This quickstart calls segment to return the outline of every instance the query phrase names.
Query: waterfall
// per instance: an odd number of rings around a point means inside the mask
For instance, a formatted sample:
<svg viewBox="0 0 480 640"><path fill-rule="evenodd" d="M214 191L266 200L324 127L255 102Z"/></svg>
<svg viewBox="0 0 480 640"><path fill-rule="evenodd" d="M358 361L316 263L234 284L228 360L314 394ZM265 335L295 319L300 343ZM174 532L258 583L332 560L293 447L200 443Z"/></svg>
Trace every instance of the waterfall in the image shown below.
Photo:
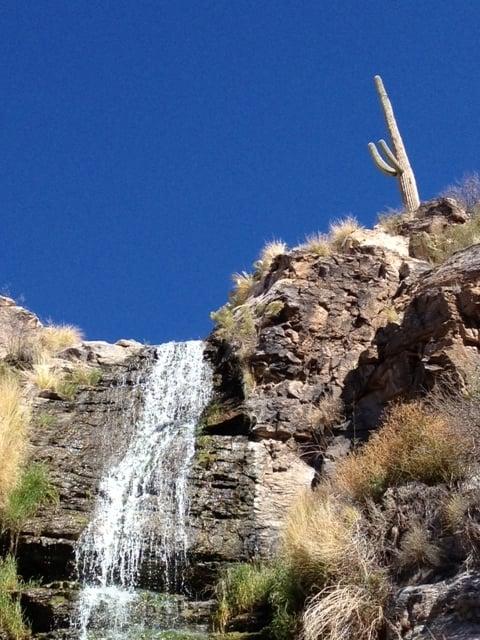
<svg viewBox="0 0 480 640"><path fill-rule="evenodd" d="M143 409L132 432L131 440L122 459L107 470L101 481L93 517L77 545L77 566L82 585L76 622L81 640L120 638L124 629L128 628L131 607L146 558L158 568L157 582L162 591L173 592L182 590L188 545L188 513L189 507L187 479L194 453L195 431L201 413L211 396L211 372L203 357L203 344L200 340L182 343L167 343L156 348L157 358L143 388Z"/></svg>

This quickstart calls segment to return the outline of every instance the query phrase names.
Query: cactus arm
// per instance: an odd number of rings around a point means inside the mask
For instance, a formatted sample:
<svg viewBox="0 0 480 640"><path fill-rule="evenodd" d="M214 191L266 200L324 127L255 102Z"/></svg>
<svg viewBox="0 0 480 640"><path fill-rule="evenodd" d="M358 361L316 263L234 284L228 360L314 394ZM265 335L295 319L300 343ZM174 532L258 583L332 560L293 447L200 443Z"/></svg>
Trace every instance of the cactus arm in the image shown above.
<svg viewBox="0 0 480 640"><path fill-rule="evenodd" d="M373 160L378 169L383 173L388 176L397 177L397 170L389 165L381 156L377 149L376 145L371 141L368 145L368 149Z"/></svg>
<svg viewBox="0 0 480 640"><path fill-rule="evenodd" d="M396 170L398 175L403 174L403 169L393 153L388 146L384 139L380 139L378 144L385 157Z"/></svg>

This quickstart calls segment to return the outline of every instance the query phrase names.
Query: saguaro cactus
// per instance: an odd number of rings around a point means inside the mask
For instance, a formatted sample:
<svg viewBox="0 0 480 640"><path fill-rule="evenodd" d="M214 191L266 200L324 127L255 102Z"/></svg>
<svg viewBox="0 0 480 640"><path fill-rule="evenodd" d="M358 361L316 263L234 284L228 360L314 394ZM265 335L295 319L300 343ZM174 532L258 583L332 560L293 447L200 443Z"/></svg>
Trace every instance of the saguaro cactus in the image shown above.
<svg viewBox="0 0 480 640"><path fill-rule="evenodd" d="M375 164L385 175L397 178L403 203L407 211L413 212L419 207L420 203L415 177L408 158L396 121L391 103L386 91L381 77L377 75L374 79L391 141L393 152L384 140L379 140L378 144L379 148L372 141L368 145L369 150Z"/></svg>

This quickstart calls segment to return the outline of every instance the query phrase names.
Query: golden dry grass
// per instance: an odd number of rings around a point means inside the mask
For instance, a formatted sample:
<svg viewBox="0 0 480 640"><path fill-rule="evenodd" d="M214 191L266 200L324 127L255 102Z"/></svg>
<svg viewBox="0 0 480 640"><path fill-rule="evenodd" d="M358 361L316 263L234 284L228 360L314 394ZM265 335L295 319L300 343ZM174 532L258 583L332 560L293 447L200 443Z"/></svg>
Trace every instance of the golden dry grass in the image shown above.
<svg viewBox="0 0 480 640"><path fill-rule="evenodd" d="M329 256L332 252L332 248L329 236L325 234L321 233L315 233L307 236L305 240L298 248L315 255L321 257L325 257Z"/></svg>
<svg viewBox="0 0 480 640"><path fill-rule="evenodd" d="M374 434L364 446L346 458L337 466L335 480L338 487L356 500L379 497L387 487L414 480L430 484L460 478L466 473L466 463L465 456L469 449L469 438L465 435L454 431L446 418L418 402L408 404L399 404L392 407L387 414L380 430Z"/></svg>
<svg viewBox="0 0 480 640"><path fill-rule="evenodd" d="M336 250L340 251L343 247L346 241L353 233L361 228L361 226L355 217L351 216L344 217L345 218L333 221L330 225L329 230L329 238L331 246Z"/></svg>
<svg viewBox="0 0 480 640"><path fill-rule="evenodd" d="M384 609L390 593L389 581L385 572L378 567L372 548L361 528L361 513L334 493L334 487L325 483L318 490L305 494L289 515L284 537L283 554L305 593L318 592L307 603L303 618L303 631L305 640L357 638L361 640L373 640L384 623Z"/></svg>
<svg viewBox="0 0 480 640"><path fill-rule="evenodd" d="M376 640L380 631L384 625L386 604L389 594L388 581L382 572L370 573L367 579L358 583L342 582L327 587L310 600L303 615L303 634L304 640L348 640Z"/></svg>
<svg viewBox="0 0 480 640"><path fill-rule="evenodd" d="M75 345L81 342L83 338L81 330L73 325L65 324L55 325L51 324L42 328L39 335L39 340L42 350L50 354L55 355L64 349Z"/></svg>
<svg viewBox="0 0 480 640"><path fill-rule="evenodd" d="M261 252L259 257L254 264L256 272L262 277L268 273L275 258L278 256L286 253L288 249L286 244L279 240L272 240L265 245Z"/></svg>
<svg viewBox="0 0 480 640"><path fill-rule="evenodd" d="M10 493L17 483L26 452L28 428L30 417L30 411L29 406L24 397L19 380L11 376L7 376L0 380L0 507L4 506Z"/></svg>
<svg viewBox="0 0 480 640"><path fill-rule="evenodd" d="M255 283L255 279L253 275L245 272L233 274L232 279L234 284L234 288L230 295L230 303L233 308L240 306L245 303L252 293Z"/></svg>
<svg viewBox="0 0 480 640"><path fill-rule="evenodd" d="M40 362L34 364L30 370L24 372L24 377L26 382L31 385L42 391L56 391L64 378L64 374L60 371L47 359L43 358Z"/></svg>
<svg viewBox="0 0 480 640"><path fill-rule="evenodd" d="M339 502L334 495L329 493L329 488L325 486L318 491L308 491L297 500L294 507L288 514L283 539L283 549L295 574L307 589L314 585L322 586L329 576L342 574L345 558L350 556L356 528L361 514L353 507Z"/></svg>

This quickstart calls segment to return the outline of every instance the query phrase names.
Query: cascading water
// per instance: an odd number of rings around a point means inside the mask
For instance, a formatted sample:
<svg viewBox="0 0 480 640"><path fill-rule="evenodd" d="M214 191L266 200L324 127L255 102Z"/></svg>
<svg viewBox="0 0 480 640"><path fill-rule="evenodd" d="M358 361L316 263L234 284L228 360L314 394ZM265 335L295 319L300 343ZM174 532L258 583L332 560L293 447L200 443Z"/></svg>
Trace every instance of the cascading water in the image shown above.
<svg viewBox="0 0 480 640"><path fill-rule="evenodd" d="M101 482L94 515L79 542L77 550L77 565L82 584L76 623L81 640L129 638L130 615L145 558L159 567L158 581L165 593L181 590L188 546L188 502L187 479L194 453L195 431L201 413L209 400L211 392L211 372L203 357L203 343L199 341L170 343L159 346L156 351L157 359L145 384L143 395L143 409L123 458L107 471Z"/></svg>

